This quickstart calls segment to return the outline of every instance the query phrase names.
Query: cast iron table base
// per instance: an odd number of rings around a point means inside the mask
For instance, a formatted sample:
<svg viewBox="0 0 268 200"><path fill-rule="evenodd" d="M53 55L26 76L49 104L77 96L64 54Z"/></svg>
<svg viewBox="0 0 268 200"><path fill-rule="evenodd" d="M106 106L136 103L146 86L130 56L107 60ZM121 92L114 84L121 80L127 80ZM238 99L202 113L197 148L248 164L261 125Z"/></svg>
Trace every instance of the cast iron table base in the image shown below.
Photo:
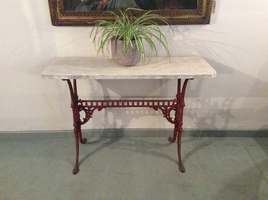
<svg viewBox="0 0 268 200"><path fill-rule="evenodd" d="M77 83L76 79L71 80L69 79L62 79L67 82L69 87L71 99L71 106L73 113L73 123L75 139L76 151L75 163L73 171L73 174L77 174L79 171L79 145L87 143L87 139L82 136L81 126L88 122L93 116L94 111L100 111L106 108L137 107L146 107L161 111L163 115L170 123L174 124L174 129L173 136L169 137L168 139L170 143L175 143L177 140L177 145L178 165L179 171L183 173L185 172L185 168L182 161L181 154L181 139L183 128L183 114L185 103L184 104L185 95L187 84L190 79L185 79L183 82L182 79L178 79L177 87L177 91L176 98L172 99L152 100L130 100L132 99L124 100L81 100L78 96ZM82 119L80 115L82 113L84 113L84 117Z"/></svg>

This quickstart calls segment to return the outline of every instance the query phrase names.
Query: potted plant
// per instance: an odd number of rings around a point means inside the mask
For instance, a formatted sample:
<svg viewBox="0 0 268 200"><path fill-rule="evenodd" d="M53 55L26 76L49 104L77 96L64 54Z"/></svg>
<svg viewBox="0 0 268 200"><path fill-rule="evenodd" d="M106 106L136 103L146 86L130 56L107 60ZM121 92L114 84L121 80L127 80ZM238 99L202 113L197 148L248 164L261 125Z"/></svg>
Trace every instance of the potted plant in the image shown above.
<svg viewBox="0 0 268 200"><path fill-rule="evenodd" d="M107 48L111 46L112 59L121 65L130 66L136 65L140 60L144 60L145 56L145 46L148 46L151 53L158 54L158 44L160 44L166 51L169 55L168 44L167 39L163 33L157 25L157 24L161 23L167 24L165 20L161 15L155 14L151 11L146 11L138 9L133 8L129 8L124 10L120 10L109 12L116 17L114 21L103 20L97 21L96 25L91 32L91 36L96 44L99 52L100 51L104 52Z"/></svg>

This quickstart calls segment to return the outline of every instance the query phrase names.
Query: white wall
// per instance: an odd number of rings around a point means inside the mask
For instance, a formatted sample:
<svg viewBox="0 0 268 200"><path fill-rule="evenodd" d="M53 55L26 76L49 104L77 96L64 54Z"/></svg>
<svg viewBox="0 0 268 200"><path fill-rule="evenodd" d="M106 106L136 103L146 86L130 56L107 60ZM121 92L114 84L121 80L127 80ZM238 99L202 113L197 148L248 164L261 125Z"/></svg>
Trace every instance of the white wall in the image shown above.
<svg viewBox="0 0 268 200"><path fill-rule="evenodd" d="M174 55L180 55L199 54L205 57L215 68L218 72L218 77L213 80L196 80L191 83L188 91L185 127L190 128L215 129L255 129L268 128L268 6L268 0L218 0L216 12L213 16L211 25L191 26L180 26L172 27L173 32L167 31L170 41L171 50ZM0 131L46 130L71 129L71 113L69 107L69 96L66 85L60 81L42 79L40 73L45 63L55 56L95 56L94 46L89 39L90 28L84 27L52 27L50 22L47 1L27 0L13 0L4 2L0 8L0 81ZM96 97L105 95L118 96L138 96L143 94L157 96L171 96L175 90L175 81L157 81L105 81L99 82L85 81L80 83L82 96L91 96ZM120 128L146 128L171 127L159 114L149 110L109 110L97 114L87 128Z"/></svg>

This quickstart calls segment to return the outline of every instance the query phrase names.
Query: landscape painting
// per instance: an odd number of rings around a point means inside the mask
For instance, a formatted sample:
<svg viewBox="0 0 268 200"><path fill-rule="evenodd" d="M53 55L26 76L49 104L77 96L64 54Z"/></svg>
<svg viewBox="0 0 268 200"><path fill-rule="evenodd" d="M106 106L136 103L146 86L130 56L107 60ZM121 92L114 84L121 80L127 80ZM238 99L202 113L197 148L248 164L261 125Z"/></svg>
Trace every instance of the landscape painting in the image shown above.
<svg viewBox="0 0 268 200"><path fill-rule="evenodd" d="M89 12L94 10L99 11L108 11L117 9L132 8L137 8L147 10L153 10L174 9L196 9L197 7L197 1L199 0L64 0L64 9L69 11L84 12Z"/></svg>
<svg viewBox="0 0 268 200"><path fill-rule="evenodd" d="M191 24L208 24L210 21L211 12L213 5L214 0L48 0L52 20L52 24L56 26L94 26L97 20L114 20L114 16L108 11L112 11L120 9L135 8L145 10L150 10L154 12L163 16L167 21L170 25Z"/></svg>

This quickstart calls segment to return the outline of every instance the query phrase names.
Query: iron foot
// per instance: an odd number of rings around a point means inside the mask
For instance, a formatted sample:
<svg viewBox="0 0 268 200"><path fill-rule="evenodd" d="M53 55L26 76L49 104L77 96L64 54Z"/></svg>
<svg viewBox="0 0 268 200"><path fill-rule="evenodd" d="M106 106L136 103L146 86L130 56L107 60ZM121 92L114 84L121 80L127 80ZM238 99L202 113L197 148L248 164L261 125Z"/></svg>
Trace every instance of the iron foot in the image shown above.
<svg viewBox="0 0 268 200"><path fill-rule="evenodd" d="M178 164L179 170L181 173L185 173L185 171L186 171L184 166L182 162L179 162Z"/></svg>
<svg viewBox="0 0 268 200"><path fill-rule="evenodd" d="M170 143L174 143L176 141L176 137L171 137L171 135L168 139L168 140Z"/></svg>
<svg viewBox="0 0 268 200"><path fill-rule="evenodd" d="M73 170L72 172L73 174L74 175L78 174L79 170L79 166L77 165L76 165Z"/></svg>
<svg viewBox="0 0 268 200"><path fill-rule="evenodd" d="M80 140L81 144L86 144L87 142L87 138L83 138Z"/></svg>

